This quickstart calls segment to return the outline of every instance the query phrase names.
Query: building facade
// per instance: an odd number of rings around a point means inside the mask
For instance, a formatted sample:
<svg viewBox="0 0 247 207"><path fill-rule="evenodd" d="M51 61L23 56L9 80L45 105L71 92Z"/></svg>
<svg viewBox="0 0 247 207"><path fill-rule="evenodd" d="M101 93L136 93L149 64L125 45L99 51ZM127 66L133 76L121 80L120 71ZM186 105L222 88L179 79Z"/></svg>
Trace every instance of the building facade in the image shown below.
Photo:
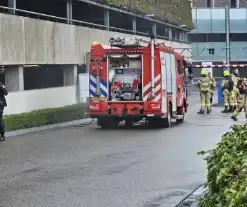
<svg viewBox="0 0 247 207"><path fill-rule="evenodd" d="M193 62L193 64L200 64L206 62L216 64L221 64L225 61L233 64L237 63L242 64L242 63L247 64L247 8L222 8L218 7L216 8L193 8L192 11L193 21L196 28L190 32L189 37L191 44L192 49L191 51ZM215 70L217 77L221 75L221 70Z"/></svg>

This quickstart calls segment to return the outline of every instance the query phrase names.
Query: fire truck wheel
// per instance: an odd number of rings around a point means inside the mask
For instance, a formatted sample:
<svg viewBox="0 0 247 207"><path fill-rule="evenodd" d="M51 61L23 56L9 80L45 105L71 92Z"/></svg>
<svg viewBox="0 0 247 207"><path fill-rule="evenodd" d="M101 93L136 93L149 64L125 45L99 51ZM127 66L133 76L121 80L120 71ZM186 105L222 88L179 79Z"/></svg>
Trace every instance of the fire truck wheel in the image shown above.
<svg viewBox="0 0 247 207"><path fill-rule="evenodd" d="M180 119L176 119L176 123L179 124L179 123L183 123L185 119L185 113L183 111L182 118Z"/></svg>
<svg viewBox="0 0 247 207"><path fill-rule="evenodd" d="M164 121L165 122L164 125L165 128L170 128L172 125L172 106L170 103L169 107L169 111L168 116Z"/></svg>
<svg viewBox="0 0 247 207"><path fill-rule="evenodd" d="M125 122L125 127L129 128L133 127L133 121L130 119L126 119Z"/></svg>
<svg viewBox="0 0 247 207"><path fill-rule="evenodd" d="M114 128L118 127L118 123L119 124L117 120L111 119L98 119L98 124L97 122L98 126L99 126L103 129L107 129Z"/></svg>

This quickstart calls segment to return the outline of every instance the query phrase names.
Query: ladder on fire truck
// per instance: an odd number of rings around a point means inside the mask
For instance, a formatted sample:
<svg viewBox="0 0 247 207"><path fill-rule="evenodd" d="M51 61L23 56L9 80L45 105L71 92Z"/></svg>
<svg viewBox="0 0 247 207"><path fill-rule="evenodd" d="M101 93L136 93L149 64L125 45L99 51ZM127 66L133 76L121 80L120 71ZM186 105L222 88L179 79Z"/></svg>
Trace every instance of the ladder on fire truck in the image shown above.
<svg viewBox="0 0 247 207"><path fill-rule="evenodd" d="M150 41L139 38L121 37L111 37L109 40L110 45L115 47L124 48L141 48L146 47L149 43L150 45Z"/></svg>

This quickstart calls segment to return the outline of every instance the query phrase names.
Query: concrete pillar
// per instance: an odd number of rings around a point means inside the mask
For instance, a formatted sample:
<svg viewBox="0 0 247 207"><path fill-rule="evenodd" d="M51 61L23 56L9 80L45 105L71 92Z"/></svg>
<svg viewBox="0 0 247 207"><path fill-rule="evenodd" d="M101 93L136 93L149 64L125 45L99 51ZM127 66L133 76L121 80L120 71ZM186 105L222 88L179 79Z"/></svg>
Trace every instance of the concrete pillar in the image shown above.
<svg viewBox="0 0 247 207"><path fill-rule="evenodd" d="M12 8L13 9L8 12L11 14L15 14L16 4L16 0L8 0L8 7Z"/></svg>
<svg viewBox="0 0 247 207"><path fill-rule="evenodd" d="M5 87L6 87L8 91L23 91L24 89L24 80L23 67L21 66L13 66L5 68Z"/></svg>
<svg viewBox="0 0 247 207"><path fill-rule="evenodd" d="M67 0L66 9L67 20L67 24L72 24L72 18L73 20L72 11L72 0Z"/></svg>
<svg viewBox="0 0 247 207"><path fill-rule="evenodd" d="M153 23L152 26L152 32L155 37L156 37L156 33L157 31L156 27L156 23Z"/></svg>
<svg viewBox="0 0 247 207"><path fill-rule="evenodd" d="M239 8L240 6L240 4L239 0L236 0L236 8Z"/></svg>
<svg viewBox="0 0 247 207"><path fill-rule="evenodd" d="M132 29L134 34L136 34L137 29L136 26L136 17L133 17L132 22Z"/></svg>
<svg viewBox="0 0 247 207"><path fill-rule="evenodd" d="M212 0L212 8L215 8L215 0Z"/></svg>
<svg viewBox="0 0 247 207"><path fill-rule="evenodd" d="M76 85L77 83L77 65L68 65L70 66L66 66L63 70L64 78L64 86L69 86Z"/></svg>
<svg viewBox="0 0 247 207"><path fill-rule="evenodd" d="M172 38L172 28L169 28L169 40L173 39Z"/></svg>
<svg viewBox="0 0 247 207"><path fill-rule="evenodd" d="M108 9L104 9L104 25L106 26L106 30L109 31L110 22L109 17L110 19L109 14L109 10Z"/></svg>

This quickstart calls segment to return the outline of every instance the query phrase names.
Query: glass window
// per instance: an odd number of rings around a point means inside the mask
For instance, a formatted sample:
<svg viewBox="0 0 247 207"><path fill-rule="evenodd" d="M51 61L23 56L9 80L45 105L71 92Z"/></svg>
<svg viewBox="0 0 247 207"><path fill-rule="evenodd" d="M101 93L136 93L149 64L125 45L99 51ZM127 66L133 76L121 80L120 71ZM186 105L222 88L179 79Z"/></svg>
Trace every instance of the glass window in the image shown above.
<svg viewBox="0 0 247 207"><path fill-rule="evenodd" d="M197 22L196 29L197 33L211 33L212 29L211 16L211 9L197 9L197 15L196 13L197 18Z"/></svg>
<svg viewBox="0 0 247 207"><path fill-rule="evenodd" d="M220 43L219 43L213 42L215 43L193 43L192 46L192 59L196 61L210 61L214 62L215 61L219 61L221 62L225 60L226 52L226 45L224 42ZM209 50L210 48L214 49L214 54L209 54Z"/></svg>
<svg viewBox="0 0 247 207"><path fill-rule="evenodd" d="M230 9L230 32L233 33L247 33L247 13L245 8L240 8L242 9Z"/></svg>
<svg viewBox="0 0 247 207"><path fill-rule="evenodd" d="M207 37L207 41L210 42L225 42L226 40L226 34L224 33L222 34L208 34Z"/></svg>
<svg viewBox="0 0 247 207"><path fill-rule="evenodd" d="M226 34L222 33L224 34L216 34L210 33L212 34L189 34L190 42L225 42L226 40Z"/></svg>
<svg viewBox="0 0 247 207"><path fill-rule="evenodd" d="M189 38L190 42L207 42L207 34L189 34Z"/></svg>
<svg viewBox="0 0 247 207"><path fill-rule="evenodd" d="M231 33L230 36L230 41L237 42L243 42L247 41L247 34L243 33Z"/></svg>
<svg viewBox="0 0 247 207"><path fill-rule="evenodd" d="M247 42L232 42L230 43L231 51L230 50L231 57L231 61L246 61L247 59Z"/></svg>
<svg viewBox="0 0 247 207"><path fill-rule="evenodd" d="M226 29L225 22L225 9L213 8L215 9L211 9L212 21L212 33L225 33Z"/></svg>

